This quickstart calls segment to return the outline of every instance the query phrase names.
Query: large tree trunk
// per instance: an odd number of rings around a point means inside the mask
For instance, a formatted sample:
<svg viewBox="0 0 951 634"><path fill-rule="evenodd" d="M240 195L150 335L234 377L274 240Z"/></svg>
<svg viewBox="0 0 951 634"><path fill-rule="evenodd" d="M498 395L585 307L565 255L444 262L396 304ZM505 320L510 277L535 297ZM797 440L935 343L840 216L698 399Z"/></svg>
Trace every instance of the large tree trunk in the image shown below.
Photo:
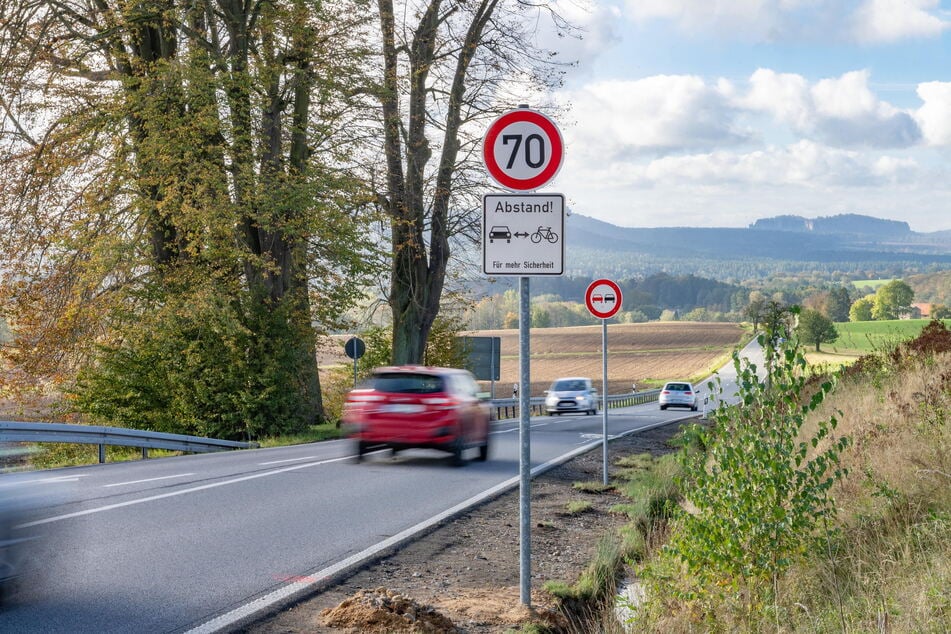
<svg viewBox="0 0 951 634"><path fill-rule="evenodd" d="M379 0L383 48L384 74L381 98L384 124L384 142L387 170L387 211L390 217L393 259L389 299L393 320L393 362L398 364L421 363L432 326L438 314L450 255L449 213L453 175L457 162L459 147L458 137L468 69L498 0L481 0L463 42L459 42L459 52L446 111L444 139L437 169L435 190L429 193L425 190L426 167L433 156L426 133L429 70L436 61L436 41L441 21L448 16L440 15L442 0L432 0L422 14L407 52L409 65L408 123L405 132L405 174L403 167L402 125L398 73L398 51L395 40L395 23L392 0ZM429 245L425 239L425 229L429 228Z"/></svg>

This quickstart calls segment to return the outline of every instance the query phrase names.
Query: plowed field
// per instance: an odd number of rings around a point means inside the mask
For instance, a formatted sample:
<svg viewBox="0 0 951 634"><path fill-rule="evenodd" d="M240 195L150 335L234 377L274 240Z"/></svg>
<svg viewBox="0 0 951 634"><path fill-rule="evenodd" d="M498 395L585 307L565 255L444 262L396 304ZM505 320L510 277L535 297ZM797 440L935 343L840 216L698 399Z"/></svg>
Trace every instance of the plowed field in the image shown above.
<svg viewBox="0 0 951 634"><path fill-rule="evenodd" d="M632 383L647 387L667 380L701 378L716 366L725 362L733 348L743 340L745 333L739 325L725 323L678 322L654 322L641 324L608 324L608 359L609 393L615 394L630 390ZM530 338L532 395L540 397L554 379L567 376L589 376L600 390L602 372L601 325L576 327L533 329ZM496 398L510 397L512 384L518 381L518 330L487 330L465 333L472 336L497 336L501 338L501 379L496 385ZM341 342L338 354L328 355L322 363L352 363L343 355Z"/></svg>

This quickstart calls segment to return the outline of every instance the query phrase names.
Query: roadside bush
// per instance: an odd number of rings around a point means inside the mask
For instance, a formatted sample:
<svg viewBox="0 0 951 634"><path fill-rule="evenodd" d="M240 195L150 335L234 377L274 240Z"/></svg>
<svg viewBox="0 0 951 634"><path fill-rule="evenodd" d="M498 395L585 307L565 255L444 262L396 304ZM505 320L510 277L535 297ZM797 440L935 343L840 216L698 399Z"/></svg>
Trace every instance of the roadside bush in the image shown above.
<svg viewBox="0 0 951 634"><path fill-rule="evenodd" d="M297 357L299 333L294 332L282 310L268 311L248 298L241 304L208 288L199 288L190 293L168 294L154 311L131 320L120 342L99 347L98 360L80 373L70 395L77 409L99 424L230 439L245 440L300 431L310 425L309 405L301 401L302 360Z"/></svg>
<svg viewBox="0 0 951 634"><path fill-rule="evenodd" d="M848 445L848 437L832 438L838 421L835 415L819 423L811 434L803 434L807 415L817 409L834 386L832 381L823 382L814 394L806 395L806 362L797 345L769 329L758 339L766 354L766 372L760 377L757 366L734 354L741 404L736 407L719 407L714 411L712 427L691 427L692 445L706 447L706 452L682 452L683 476L678 480L687 504L677 513L665 552L686 572L683 584L655 576L652 595L661 596L671 592L694 605L700 619L712 630L740 625L747 629L754 630L760 620L779 617L774 611L778 576L810 552L820 548L833 535L829 522L835 507L828 491L845 473L839 466L839 455ZM718 380L709 386L721 399L723 389Z"/></svg>

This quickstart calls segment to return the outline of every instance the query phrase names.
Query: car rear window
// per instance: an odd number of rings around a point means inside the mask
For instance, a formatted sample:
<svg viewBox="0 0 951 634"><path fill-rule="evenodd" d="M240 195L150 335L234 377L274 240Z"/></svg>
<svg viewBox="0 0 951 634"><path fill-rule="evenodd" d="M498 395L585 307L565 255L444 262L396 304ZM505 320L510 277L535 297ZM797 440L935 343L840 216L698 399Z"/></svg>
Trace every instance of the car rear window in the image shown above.
<svg viewBox="0 0 951 634"><path fill-rule="evenodd" d="M379 392L394 393L429 394L445 391L442 377L426 374L404 373L382 373L374 376L372 382L372 388Z"/></svg>
<svg viewBox="0 0 951 634"><path fill-rule="evenodd" d="M669 383L663 388L669 391L691 391L691 385L684 383Z"/></svg>

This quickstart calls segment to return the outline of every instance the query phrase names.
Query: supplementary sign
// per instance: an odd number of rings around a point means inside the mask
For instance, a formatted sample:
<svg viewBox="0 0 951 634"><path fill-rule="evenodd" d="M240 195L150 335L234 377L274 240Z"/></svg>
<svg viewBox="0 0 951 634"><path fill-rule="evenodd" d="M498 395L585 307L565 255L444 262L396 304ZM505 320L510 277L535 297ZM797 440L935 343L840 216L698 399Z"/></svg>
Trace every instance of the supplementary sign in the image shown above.
<svg viewBox="0 0 951 634"><path fill-rule="evenodd" d="M615 315L620 309L622 305L622 296L620 288L614 281L607 279L599 279L591 283L585 292L585 304L591 314L599 319L607 319Z"/></svg>
<svg viewBox="0 0 951 634"><path fill-rule="evenodd" d="M482 242L483 246L483 272L490 275L541 276L546 275L562 275L564 268L564 248L565 204L563 194L488 194L483 197L484 206Z"/></svg>
<svg viewBox="0 0 951 634"><path fill-rule="evenodd" d="M539 112L526 108L508 111L490 124L483 142L483 159L490 176L503 187L518 191L536 190L551 181L560 169L564 156L563 142L559 129L553 120Z"/></svg>

